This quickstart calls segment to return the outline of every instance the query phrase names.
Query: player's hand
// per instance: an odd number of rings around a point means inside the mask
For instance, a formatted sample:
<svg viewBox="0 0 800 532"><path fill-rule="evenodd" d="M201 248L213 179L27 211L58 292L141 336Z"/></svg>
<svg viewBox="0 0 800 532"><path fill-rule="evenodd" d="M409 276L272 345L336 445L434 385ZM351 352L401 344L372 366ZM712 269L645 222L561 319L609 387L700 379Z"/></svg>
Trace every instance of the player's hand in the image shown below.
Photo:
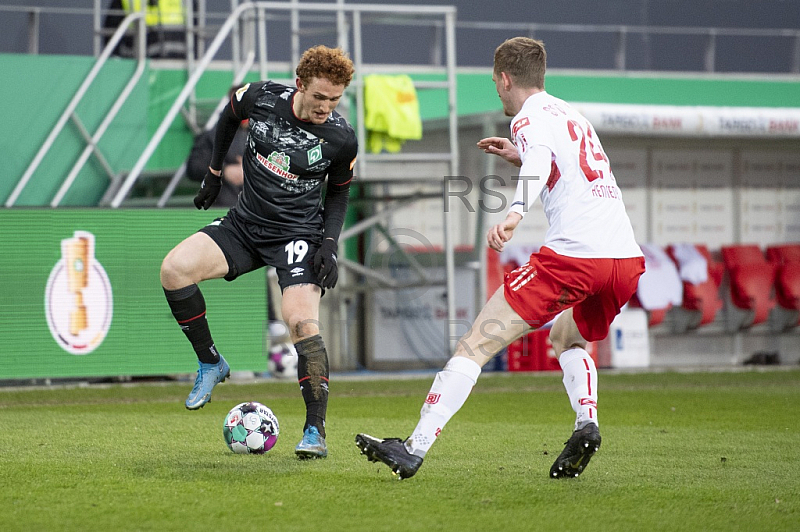
<svg viewBox="0 0 800 532"><path fill-rule="evenodd" d="M313 264L314 270L323 288L328 289L334 288L338 279L338 272L337 253L338 245L336 241L331 238L326 238L315 255Z"/></svg>
<svg viewBox="0 0 800 532"><path fill-rule="evenodd" d="M197 209L202 209L206 210L210 208L216 199L220 192L222 184L222 173L218 176L207 170L202 183L201 186L194 199L194 204Z"/></svg>
<svg viewBox="0 0 800 532"><path fill-rule="evenodd" d="M522 218L519 214L511 211L503 222L492 227L487 234L487 242L490 248L498 252L502 251L506 242L507 242L513 237L513 233Z"/></svg>
<svg viewBox="0 0 800 532"><path fill-rule="evenodd" d="M521 162L518 151L514 145L509 139L501 137L490 137L479 140L477 144L478 148L483 150L485 153L497 155L515 166L520 167L522 163Z"/></svg>

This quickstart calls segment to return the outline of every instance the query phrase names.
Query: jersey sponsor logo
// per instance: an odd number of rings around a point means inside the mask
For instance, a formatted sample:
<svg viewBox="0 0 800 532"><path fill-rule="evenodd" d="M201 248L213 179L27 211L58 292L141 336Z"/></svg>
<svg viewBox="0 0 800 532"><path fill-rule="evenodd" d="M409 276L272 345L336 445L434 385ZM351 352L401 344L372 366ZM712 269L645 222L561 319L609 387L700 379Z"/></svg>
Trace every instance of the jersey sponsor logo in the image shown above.
<svg viewBox="0 0 800 532"><path fill-rule="evenodd" d="M241 102L243 96L245 92L249 89L250 85L249 83L240 88L235 92L235 96L237 100Z"/></svg>
<svg viewBox="0 0 800 532"><path fill-rule="evenodd" d="M258 162L271 172L279 176L292 181L297 180L298 175L289 172L290 164L290 157L282 152L273 151L268 157L265 157L259 153L256 154Z"/></svg>
<svg viewBox="0 0 800 532"><path fill-rule="evenodd" d="M512 137L516 137L518 131L522 128L531 124L528 117L522 117L513 124L512 129Z"/></svg>
<svg viewBox="0 0 800 532"><path fill-rule="evenodd" d="M429 393L425 401L425 404L437 404L440 399L440 394L436 393Z"/></svg>
<svg viewBox="0 0 800 532"><path fill-rule="evenodd" d="M322 146L318 145L307 151L308 165L310 166L322 159L322 152L321 147Z"/></svg>
<svg viewBox="0 0 800 532"><path fill-rule="evenodd" d="M289 272L292 274L292 277L296 277L300 276L304 273L305 269L300 267L296 267Z"/></svg>

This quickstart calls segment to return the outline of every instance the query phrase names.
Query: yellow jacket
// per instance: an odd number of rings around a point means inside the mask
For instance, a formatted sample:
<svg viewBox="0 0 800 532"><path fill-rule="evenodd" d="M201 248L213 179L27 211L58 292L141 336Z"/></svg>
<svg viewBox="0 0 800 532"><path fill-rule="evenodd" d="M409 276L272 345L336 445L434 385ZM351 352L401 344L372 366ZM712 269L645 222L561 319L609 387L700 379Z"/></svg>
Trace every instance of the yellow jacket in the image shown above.
<svg viewBox="0 0 800 532"><path fill-rule="evenodd" d="M183 25L185 20L182 0L160 0L153 5L147 4L145 18L147 26L178 26ZM128 13L137 12L141 10L141 0L122 0L123 9Z"/></svg>
<svg viewBox="0 0 800 532"><path fill-rule="evenodd" d="M399 152L405 140L418 140L422 138L422 126L417 95L412 79L406 75L383 75L373 74L365 77L364 82L365 116L365 127L369 134L367 145L371 153L377 153L385 149L390 152Z"/></svg>

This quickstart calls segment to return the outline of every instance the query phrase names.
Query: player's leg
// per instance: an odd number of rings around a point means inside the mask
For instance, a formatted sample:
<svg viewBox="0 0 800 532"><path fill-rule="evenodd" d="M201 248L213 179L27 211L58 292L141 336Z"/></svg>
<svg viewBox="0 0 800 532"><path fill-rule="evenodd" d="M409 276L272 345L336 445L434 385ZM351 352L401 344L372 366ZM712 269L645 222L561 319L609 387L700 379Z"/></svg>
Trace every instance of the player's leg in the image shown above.
<svg viewBox="0 0 800 532"><path fill-rule="evenodd" d="M326 348L320 332L319 315L319 306L321 295L321 288L315 284L306 283L287 286L283 290L282 313L298 356L297 377L306 409L306 418L303 429L303 437L294 451L299 458L325 458L327 454L325 423L328 403L329 363Z"/></svg>
<svg viewBox="0 0 800 532"><path fill-rule="evenodd" d="M597 418L597 370L593 360L586 350L587 341L582 336L575 321L572 309L568 309L559 316L551 329L550 338L563 372L563 382L572 407L576 414L575 428L564 449L552 465L550 472L551 478L575 477L579 475L588 464L591 458L600 447L601 441Z"/></svg>
<svg viewBox="0 0 800 532"><path fill-rule="evenodd" d="M587 342L581 334L575 321L573 314L574 310L570 308L563 312L556 320L550 332L550 340L563 372L563 382L572 407L576 414L575 429L580 429L588 423L597 423L597 371L594 361L586 350Z"/></svg>
<svg viewBox="0 0 800 532"><path fill-rule="evenodd" d="M501 349L531 328L505 300L504 287L500 287L482 309L469 331L459 340L454 355L436 376L421 410L419 422L410 437L404 441L398 438L380 439L361 433L356 438L356 443L369 460L386 462L400 479L412 477L421 465L424 457L438 437L445 425L466 401L480 374L482 367Z"/></svg>
<svg viewBox="0 0 800 532"><path fill-rule="evenodd" d="M194 386L185 403L186 408L193 410L201 408L210 400L213 387L227 378L230 372L230 367L215 347L206 318L206 308L205 301L197 283L209 279L222 277L228 273L228 264L222 251L210 237L203 233L195 233L183 241L170 251L162 263L160 275L163 289L173 315L191 344L197 356L199 366Z"/></svg>
<svg viewBox="0 0 800 532"><path fill-rule="evenodd" d="M453 356L436 376L421 410L420 421L405 445L415 455L424 457L450 418L463 406L477 381L483 366L504 347L531 328L507 302L504 293L504 287L500 287L492 296L480 312L470 329L458 342Z"/></svg>
<svg viewBox="0 0 800 532"><path fill-rule="evenodd" d="M281 308L282 317L289 330L289 335L298 356L297 371L299 384L306 408L306 418L302 439L295 451L299 458L323 458L327 456L327 447L325 439L325 421L327 413L329 366L326 348L320 333L319 307L322 290L313 268L313 258L318 248L312 238L298 238L278 245L264 245L260 251L265 264L274 266L282 293Z"/></svg>
<svg viewBox="0 0 800 532"><path fill-rule="evenodd" d="M573 269L586 269L594 272L593 277L598 283L598 288L590 291L591 295L559 316L551 331L550 337L564 374L563 381L572 407L576 414L575 429L550 471L551 478L574 477L582 473L596 451L600 449L601 439L597 417L598 391L598 377L594 362L586 350L587 341L601 340L607 336L611 323L622 307L632 296L636 289L639 277L644 270L643 258L607 259L584 261L577 259Z"/></svg>

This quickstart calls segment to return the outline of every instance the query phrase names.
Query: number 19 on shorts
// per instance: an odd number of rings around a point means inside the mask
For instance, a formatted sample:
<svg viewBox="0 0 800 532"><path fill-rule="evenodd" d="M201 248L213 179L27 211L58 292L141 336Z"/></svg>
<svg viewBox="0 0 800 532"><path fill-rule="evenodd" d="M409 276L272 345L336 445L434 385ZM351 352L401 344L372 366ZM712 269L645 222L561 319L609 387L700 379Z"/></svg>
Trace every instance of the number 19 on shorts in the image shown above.
<svg viewBox="0 0 800 532"><path fill-rule="evenodd" d="M302 240L297 240L288 243L284 248L287 254L287 264L292 264L298 262L302 262L308 251L308 245L306 241Z"/></svg>

